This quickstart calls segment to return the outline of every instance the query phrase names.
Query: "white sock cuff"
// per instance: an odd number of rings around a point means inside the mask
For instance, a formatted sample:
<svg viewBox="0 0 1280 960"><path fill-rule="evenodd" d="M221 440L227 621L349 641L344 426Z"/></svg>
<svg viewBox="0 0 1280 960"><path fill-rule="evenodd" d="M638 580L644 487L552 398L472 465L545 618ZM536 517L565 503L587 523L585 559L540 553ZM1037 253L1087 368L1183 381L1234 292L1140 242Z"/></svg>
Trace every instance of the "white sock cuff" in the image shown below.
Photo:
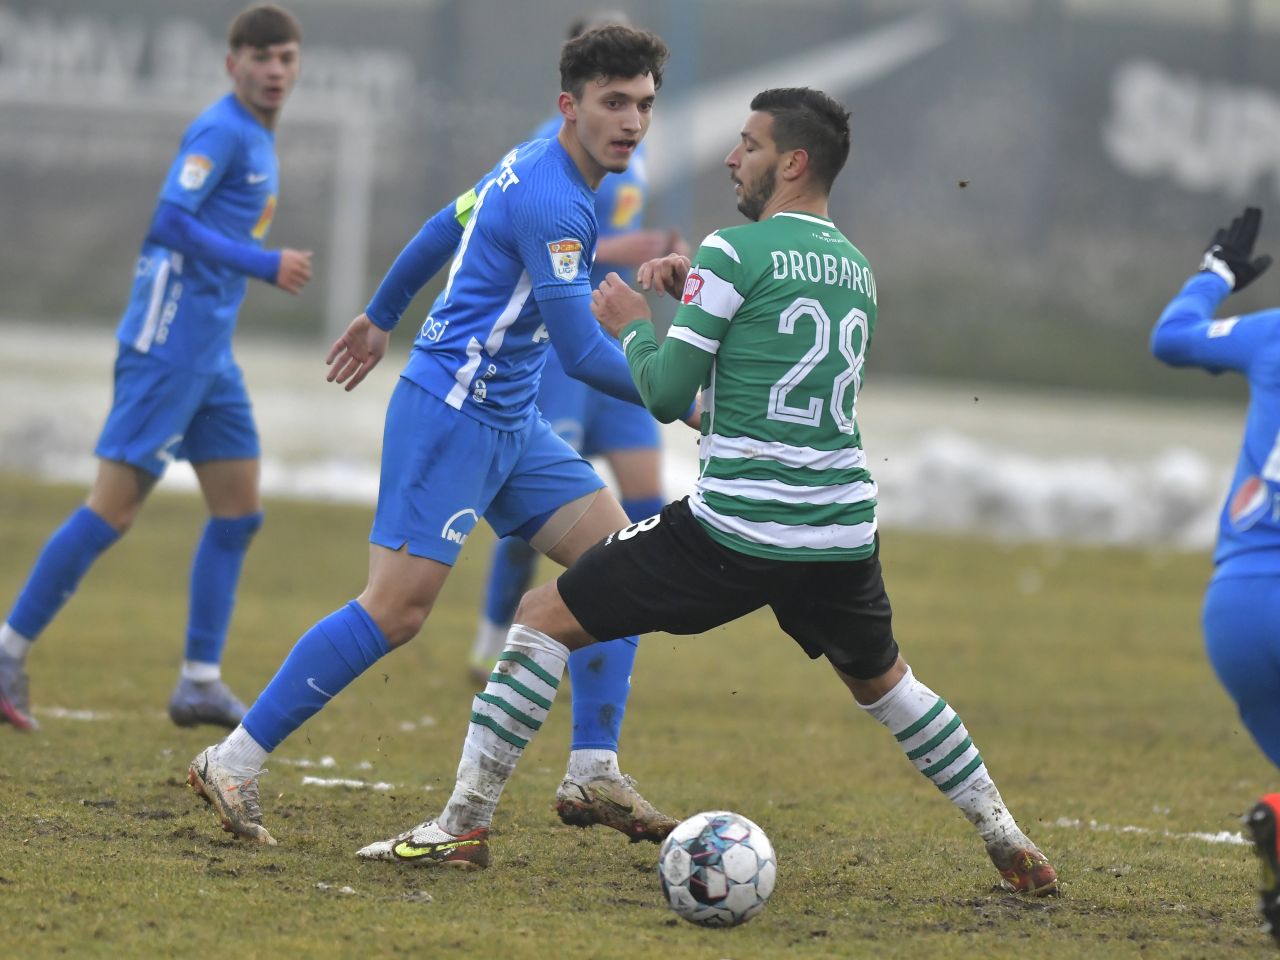
<svg viewBox="0 0 1280 960"><path fill-rule="evenodd" d="M25 660L33 642L16 631L6 622L0 625L0 651L12 658L20 660Z"/></svg>
<svg viewBox="0 0 1280 960"><path fill-rule="evenodd" d="M213 682L221 679L220 665L216 663L209 663L197 661L184 660L181 668L180 675L183 679L187 679L200 683Z"/></svg>
<svg viewBox="0 0 1280 960"><path fill-rule="evenodd" d="M877 719L881 719L881 715L901 697L907 693L915 682L912 668L908 666L905 674L893 688L872 704L863 704L859 702L858 706L864 710L873 714Z"/></svg>
<svg viewBox="0 0 1280 960"><path fill-rule="evenodd" d="M522 646L556 657L560 660L562 667L566 664L570 653L569 649L563 644L537 629L520 624L513 624L508 632L507 639L507 647Z"/></svg>
<svg viewBox="0 0 1280 960"><path fill-rule="evenodd" d="M268 755L268 751L258 744L241 724L227 736L217 747L218 761L234 768L251 770L259 773Z"/></svg>

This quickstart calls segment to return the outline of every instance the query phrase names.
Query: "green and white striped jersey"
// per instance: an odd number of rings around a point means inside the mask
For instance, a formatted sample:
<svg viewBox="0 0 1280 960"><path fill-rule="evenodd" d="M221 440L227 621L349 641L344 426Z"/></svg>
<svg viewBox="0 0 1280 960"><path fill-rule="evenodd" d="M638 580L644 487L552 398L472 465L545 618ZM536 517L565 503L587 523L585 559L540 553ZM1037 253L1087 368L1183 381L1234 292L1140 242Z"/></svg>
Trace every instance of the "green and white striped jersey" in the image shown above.
<svg viewBox="0 0 1280 960"><path fill-rule="evenodd" d="M850 560L868 557L874 550L876 487L868 471L854 412L864 361L876 320L876 287L866 259L830 221L812 214L784 212L765 220L714 232L700 246L669 335L715 356L705 385L699 479L689 506L711 536L724 545L748 555L787 560Z"/></svg>

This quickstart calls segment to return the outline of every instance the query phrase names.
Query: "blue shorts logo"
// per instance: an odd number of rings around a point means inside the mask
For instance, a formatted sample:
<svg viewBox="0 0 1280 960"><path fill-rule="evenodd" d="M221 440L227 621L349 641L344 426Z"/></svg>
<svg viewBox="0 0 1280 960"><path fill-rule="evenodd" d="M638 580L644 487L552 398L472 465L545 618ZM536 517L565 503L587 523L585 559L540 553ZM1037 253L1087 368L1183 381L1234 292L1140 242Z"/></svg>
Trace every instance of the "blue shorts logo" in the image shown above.
<svg viewBox="0 0 1280 960"><path fill-rule="evenodd" d="M478 516L475 510L468 508L455 513L446 521L441 530L441 537L450 542L462 546L478 521Z"/></svg>
<svg viewBox="0 0 1280 960"><path fill-rule="evenodd" d="M1269 498L1268 486L1260 477L1253 475L1246 478L1240 485L1230 499L1228 507L1228 516L1233 527L1239 531L1249 530L1267 513Z"/></svg>

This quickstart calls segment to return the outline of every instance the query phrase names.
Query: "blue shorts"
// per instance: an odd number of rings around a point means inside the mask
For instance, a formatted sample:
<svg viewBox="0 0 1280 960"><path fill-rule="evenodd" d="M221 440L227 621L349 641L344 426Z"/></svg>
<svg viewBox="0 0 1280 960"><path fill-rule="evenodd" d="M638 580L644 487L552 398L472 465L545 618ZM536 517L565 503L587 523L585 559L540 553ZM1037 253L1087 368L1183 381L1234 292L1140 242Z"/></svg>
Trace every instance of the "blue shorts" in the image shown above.
<svg viewBox="0 0 1280 960"><path fill-rule="evenodd" d="M451 565L479 519L483 516L499 537L516 535L528 540L561 506L605 487L593 468L550 428L546 421L535 417L526 427L516 431L498 430L458 411L408 379L400 379L388 405L384 434L378 502L369 541L395 551L407 545L409 553Z"/></svg>
<svg viewBox="0 0 1280 960"><path fill-rule="evenodd" d="M223 459L257 459L260 455L259 439L241 370L236 364L216 374L198 374L121 345L115 365L113 404L94 451L97 457L129 464L159 477L174 459L186 459L194 464Z"/></svg>
<svg viewBox="0 0 1280 960"><path fill-rule="evenodd" d="M661 448L657 422L646 408L601 393L565 373L552 349L547 355L537 402L539 410L555 432L584 456L602 455L617 451Z"/></svg>

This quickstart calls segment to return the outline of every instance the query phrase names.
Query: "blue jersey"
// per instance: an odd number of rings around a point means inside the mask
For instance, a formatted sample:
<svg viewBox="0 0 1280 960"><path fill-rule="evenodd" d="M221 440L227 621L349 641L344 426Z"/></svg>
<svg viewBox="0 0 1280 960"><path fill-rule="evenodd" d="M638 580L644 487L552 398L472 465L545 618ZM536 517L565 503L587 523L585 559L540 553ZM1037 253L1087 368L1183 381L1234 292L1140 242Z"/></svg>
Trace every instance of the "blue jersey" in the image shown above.
<svg viewBox="0 0 1280 960"><path fill-rule="evenodd" d="M446 282L421 329L402 376L477 420L503 430L523 427L535 413L535 397L550 337L539 315L539 302L591 295L590 274L597 234L593 192L565 150L554 140L533 140L517 146L457 204L459 214L467 218Z"/></svg>
<svg viewBox="0 0 1280 960"><path fill-rule="evenodd" d="M647 178L645 160L646 145L643 141L636 148L626 171L606 174L595 196L595 210L600 238L628 233L641 228L647 193ZM632 266L599 261L592 267L591 280L593 287L598 285L610 271L617 272L628 284L634 281ZM547 121L535 134L536 138L556 139L563 120L558 116Z"/></svg>
<svg viewBox="0 0 1280 960"><path fill-rule="evenodd" d="M197 116L186 132L158 199L182 207L204 225L231 240L260 247L275 213L278 188L278 168L272 132L260 124L231 93ZM182 254L150 241L144 243L137 263L131 297L116 333L121 343L177 366L203 373L215 373L232 365L231 338L247 282L245 275L233 268Z"/></svg>
<svg viewBox="0 0 1280 960"><path fill-rule="evenodd" d="M1161 360L1174 366L1198 366L1215 373L1230 369L1244 374L1249 381L1250 397L1243 442L1232 482L1220 519L1218 543L1214 556L1217 577L1280 574L1280 308L1221 319L1212 316L1230 290L1226 280L1204 271L1191 279L1163 312L1151 336L1151 350Z"/></svg>

